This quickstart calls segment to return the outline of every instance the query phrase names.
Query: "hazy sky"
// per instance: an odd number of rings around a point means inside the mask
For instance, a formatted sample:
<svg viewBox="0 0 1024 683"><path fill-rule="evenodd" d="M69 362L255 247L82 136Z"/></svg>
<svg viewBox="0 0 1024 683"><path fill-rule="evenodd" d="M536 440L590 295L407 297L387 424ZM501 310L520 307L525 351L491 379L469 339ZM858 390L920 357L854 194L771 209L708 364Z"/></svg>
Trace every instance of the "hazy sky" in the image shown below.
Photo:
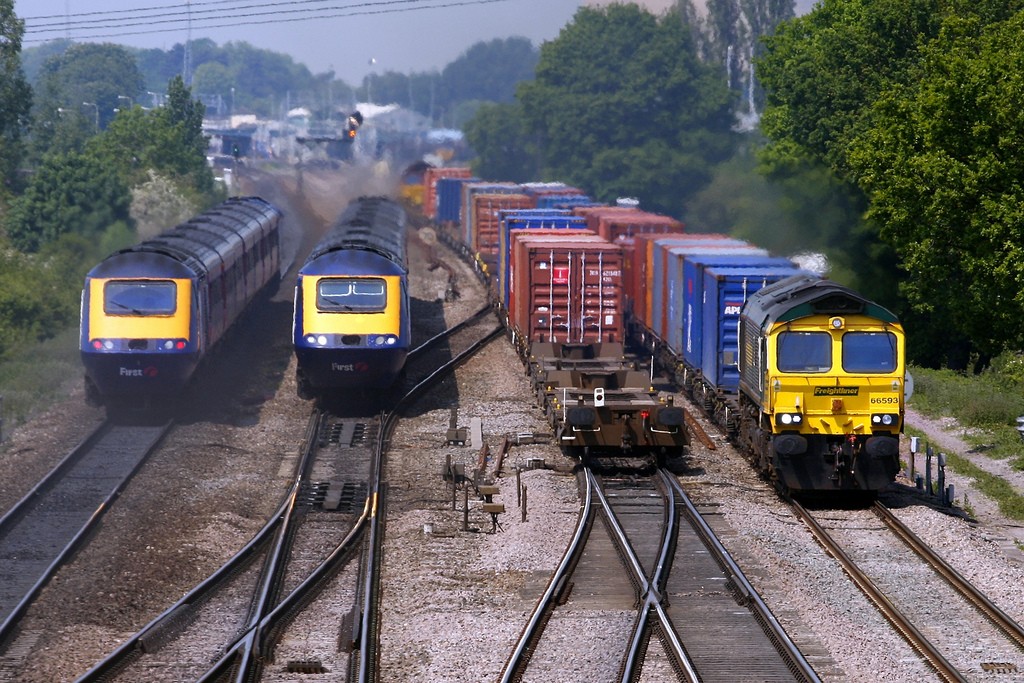
<svg viewBox="0 0 1024 683"><path fill-rule="evenodd" d="M188 39L190 18L192 39L209 38L221 45L232 40L288 54L317 74L333 69L346 82L357 86L370 70L406 72L441 69L477 41L521 35L536 44L553 39L572 18L580 0L15 0L15 12L26 24L23 49L56 38L68 37L82 41L103 41L139 47L168 49Z"/></svg>

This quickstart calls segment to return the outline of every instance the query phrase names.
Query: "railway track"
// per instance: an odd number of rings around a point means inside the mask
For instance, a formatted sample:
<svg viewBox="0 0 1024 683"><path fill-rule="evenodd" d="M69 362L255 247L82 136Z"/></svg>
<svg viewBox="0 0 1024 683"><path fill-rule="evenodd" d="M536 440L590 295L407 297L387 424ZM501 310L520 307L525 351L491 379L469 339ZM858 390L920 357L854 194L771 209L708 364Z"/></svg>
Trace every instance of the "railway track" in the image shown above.
<svg viewBox="0 0 1024 683"><path fill-rule="evenodd" d="M386 493L382 472L390 432L402 415L400 411L493 338L499 330L493 325L483 332L473 325L484 319L483 310L464 325L457 325L418 348L416 381L381 415L340 414L318 408L312 413L292 484L278 510L253 539L227 563L82 676L79 681L133 680L171 672L179 679L204 681L293 680L297 673L347 672L346 680L376 681L379 581ZM426 371L432 357L428 350L454 337L460 338L461 352L446 354L441 366ZM302 652L317 651L318 657L292 657L296 642Z"/></svg>
<svg viewBox="0 0 1024 683"><path fill-rule="evenodd" d="M541 598L503 672L502 681L518 681L559 672L569 651L579 667L592 667L587 678L607 681L613 658L618 660L615 680L638 681L650 659L650 669L665 670L664 675L687 681L817 681L816 675L697 512L673 475L660 469L652 475L600 476L588 468L580 472L583 505L575 534L549 586ZM574 642L574 634L588 632L574 625L591 618L605 622L608 641L600 645L603 653L594 652L594 643Z"/></svg>
<svg viewBox="0 0 1024 683"><path fill-rule="evenodd" d="M1024 649L1024 630L927 546L886 507L877 501L870 510L809 511L796 501L789 501L795 513L810 529L815 538L840 564L846 573L907 643L943 681L971 681L995 673L1019 673ZM963 642L973 642L973 647L963 648Z"/></svg>
<svg viewBox="0 0 1024 683"><path fill-rule="evenodd" d="M11 509L0 520L0 608L0 648L15 647L18 624L35 597L51 578L82 544L127 483L171 428L171 422L154 425L117 424L106 421L72 451Z"/></svg>

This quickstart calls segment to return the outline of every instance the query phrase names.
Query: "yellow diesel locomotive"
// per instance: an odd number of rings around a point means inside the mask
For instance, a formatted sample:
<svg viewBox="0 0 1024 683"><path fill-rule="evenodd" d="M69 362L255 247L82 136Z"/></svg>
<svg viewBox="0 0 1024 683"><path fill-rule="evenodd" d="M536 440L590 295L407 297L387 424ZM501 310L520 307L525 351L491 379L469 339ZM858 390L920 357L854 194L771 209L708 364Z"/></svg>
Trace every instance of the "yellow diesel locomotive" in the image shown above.
<svg viewBox="0 0 1024 683"><path fill-rule="evenodd" d="M899 469L899 437L903 430L906 381L904 332L896 315L836 282L798 274L755 292L742 309L739 332L739 412L737 439L753 453L760 469L793 493L837 491L875 492L892 482Z"/></svg>

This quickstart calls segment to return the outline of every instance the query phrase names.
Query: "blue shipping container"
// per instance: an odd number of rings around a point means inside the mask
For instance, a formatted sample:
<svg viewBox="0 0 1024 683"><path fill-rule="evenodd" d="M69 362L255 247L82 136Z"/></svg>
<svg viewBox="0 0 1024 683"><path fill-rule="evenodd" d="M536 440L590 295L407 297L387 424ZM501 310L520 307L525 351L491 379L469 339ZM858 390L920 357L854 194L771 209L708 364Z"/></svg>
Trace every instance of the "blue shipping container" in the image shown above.
<svg viewBox="0 0 1024 683"><path fill-rule="evenodd" d="M461 226L461 215L462 185L469 182L479 182L478 178L446 178L439 178L436 185L436 210L435 219L438 224L448 222Z"/></svg>
<svg viewBox="0 0 1024 683"><path fill-rule="evenodd" d="M797 274L812 274L794 267L787 268L745 268L709 267L704 270L704 294L701 314L705 333L702 362L700 369L706 380L725 393L735 393L738 389L738 326L742 307L751 294L772 283Z"/></svg>
<svg viewBox="0 0 1024 683"><path fill-rule="evenodd" d="M658 301L652 298L652 312L659 327L656 332L675 354L682 358L685 317L685 303L686 285L683 274L684 259L689 256L720 254L740 254L752 256L767 256L767 251L740 240L729 238L722 240L703 240L687 246L673 246L664 250L664 263L661 275L664 279L663 289L656 281L654 295L662 294L664 301ZM666 240L658 240L655 244L659 245Z"/></svg>
<svg viewBox="0 0 1024 683"><path fill-rule="evenodd" d="M683 261L684 299L682 335L680 346L685 362L695 369L703 365L703 345L704 335L703 320L695 315L697 302L704 302L704 270L709 267L776 268L797 268L796 264L785 258L731 251L713 254L687 255Z"/></svg>

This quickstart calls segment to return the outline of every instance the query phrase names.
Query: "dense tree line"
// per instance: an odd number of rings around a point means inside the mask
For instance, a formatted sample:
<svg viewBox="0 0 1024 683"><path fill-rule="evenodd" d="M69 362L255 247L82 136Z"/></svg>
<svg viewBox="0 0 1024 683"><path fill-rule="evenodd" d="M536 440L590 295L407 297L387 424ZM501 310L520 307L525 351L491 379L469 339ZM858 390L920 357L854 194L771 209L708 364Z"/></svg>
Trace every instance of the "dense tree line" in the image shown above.
<svg viewBox="0 0 1024 683"><path fill-rule="evenodd" d="M243 41L232 41L220 46L208 38L190 42L190 87L196 98L215 109L214 114L252 113L265 118L281 118L288 107L307 106L318 118L327 119L339 108L346 111L357 101L372 101L379 104L397 103L447 125L457 126L467 119L482 102L511 102L518 82L532 78L539 51L528 40L517 36L477 43L440 71L402 73L391 70L369 73L358 85L336 78L334 71L315 74L289 56L255 47ZM119 80L122 90L114 95L131 96L135 101L150 106L155 105L154 94L163 94L170 79L183 73L184 45L178 44L168 50L121 48L125 57L133 61L142 82L133 85ZM102 61L75 52L87 47L57 40L26 50L23 61L28 79L34 83L44 78L48 63L70 51L69 59L80 64L83 71L99 66ZM110 118L110 112L120 104L116 101L104 103L103 124Z"/></svg>
<svg viewBox="0 0 1024 683"><path fill-rule="evenodd" d="M624 195L638 196L646 207L679 215L691 195L710 180L712 167L730 156L735 144L729 91L721 69L700 59L693 33L676 11L659 18L633 5L613 5L600 9L582 7L558 38L542 46L535 79L519 84L516 103L486 107L467 128L468 138L480 157L479 170L512 178L556 179L583 187L599 199L609 201Z"/></svg>
<svg viewBox="0 0 1024 683"><path fill-rule="evenodd" d="M990 355L1024 346L1024 252L1020 247L1024 226L1024 159L1020 153L1024 131L1024 58L1018 45L1024 23L1020 1L913 0L899 4L876 0L825 0L811 13L779 28L758 68L769 98L763 127L770 140L765 159L777 176L792 176L794 169L815 165L827 170L863 208L865 219L847 243L867 268L882 263L888 268L872 273L902 295L914 350L920 362L964 367L971 360L982 366Z"/></svg>
<svg viewBox="0 0 1024 683"><path fill-rule="evenodd" d="M122 47L106 44L72 44L50 52L35 67L35 81L30 85L21 68L20 45L23 25L13 12L12 0L0 0L0 170L5 178L0 195L0 360L13 347L47 338L75 323L78 315L78 297L84 272L109 252L137 241L140 212L151 212L172 225L224 196L206 163L206 140L202 131L203 108L178 75L164 85L164 106L143 110L137 99L146 84L133 56Z"/></svg>

